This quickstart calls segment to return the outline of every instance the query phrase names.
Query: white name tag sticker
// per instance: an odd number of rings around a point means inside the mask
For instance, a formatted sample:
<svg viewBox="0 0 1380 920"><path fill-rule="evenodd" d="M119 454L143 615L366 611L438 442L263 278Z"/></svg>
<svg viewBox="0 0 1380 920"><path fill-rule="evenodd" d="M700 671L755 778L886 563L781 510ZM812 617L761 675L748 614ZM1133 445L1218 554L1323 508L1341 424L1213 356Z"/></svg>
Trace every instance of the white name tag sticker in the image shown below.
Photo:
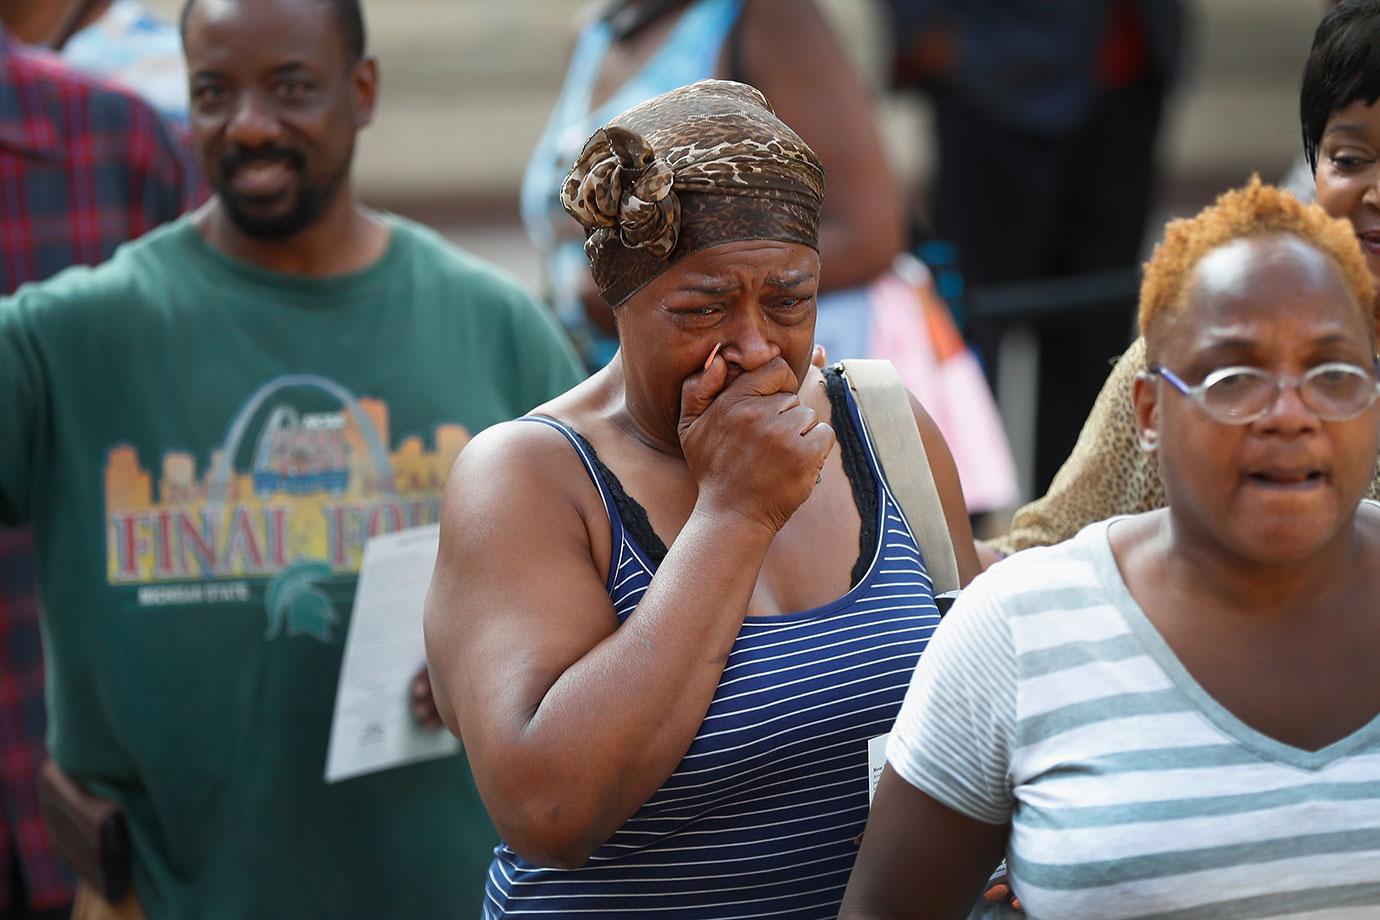
<svg viewBox="0 0 1380 920"><path fill-rule="evenodd" d="M886 744L890 734L884 734L868 740L869 801L870 806L875 794L884 767L886 763Z"/></svg>

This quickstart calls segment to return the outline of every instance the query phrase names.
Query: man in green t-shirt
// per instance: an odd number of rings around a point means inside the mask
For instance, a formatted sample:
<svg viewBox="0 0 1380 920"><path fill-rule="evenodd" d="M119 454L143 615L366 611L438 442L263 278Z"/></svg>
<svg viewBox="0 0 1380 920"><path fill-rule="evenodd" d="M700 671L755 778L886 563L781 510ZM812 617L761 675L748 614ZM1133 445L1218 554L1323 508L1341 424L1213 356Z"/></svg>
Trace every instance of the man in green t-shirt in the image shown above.
<svg viewBox="0 0 1380 920"><path fill-rule="evenodd" d="M576 363L547 315L513 284L420 226L361 208L351 191L350 166L356 134L372 117L378 79L355 0L193 0L183 22L192 92L191 130L215 198L202 210L124 247L100 268L69 270L0 304L0 524L33 522L37 533L55 760L84 788L123 807L133 843L133 890L149 918L389 918L477 916L494 834L462 758L451 757L328 785L323 780L327 737L345 632L364 542L373 534L435 521L446 471L473 432L522 412L578 382Z"/></svg>

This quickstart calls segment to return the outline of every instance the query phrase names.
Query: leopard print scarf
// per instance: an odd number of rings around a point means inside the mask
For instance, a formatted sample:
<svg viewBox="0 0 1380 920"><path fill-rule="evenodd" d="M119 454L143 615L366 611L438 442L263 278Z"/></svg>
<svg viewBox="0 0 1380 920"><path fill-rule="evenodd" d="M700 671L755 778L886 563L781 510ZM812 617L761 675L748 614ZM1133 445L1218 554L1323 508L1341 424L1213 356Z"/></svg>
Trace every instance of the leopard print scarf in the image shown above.
<svg viewBox="0 0 1380 920"><path fill-rule="evenodd" d="M721 243L746 240L769 240L803 244L818 249L819 211L824 195L824 171L814 152L775 115L765 97L753 87L728 81L707 80L676 89L623 112L593 134L563 183L561 203L586 229L585 250L595 282L610 305L618 306L677 261L694 252Z"/></svg>

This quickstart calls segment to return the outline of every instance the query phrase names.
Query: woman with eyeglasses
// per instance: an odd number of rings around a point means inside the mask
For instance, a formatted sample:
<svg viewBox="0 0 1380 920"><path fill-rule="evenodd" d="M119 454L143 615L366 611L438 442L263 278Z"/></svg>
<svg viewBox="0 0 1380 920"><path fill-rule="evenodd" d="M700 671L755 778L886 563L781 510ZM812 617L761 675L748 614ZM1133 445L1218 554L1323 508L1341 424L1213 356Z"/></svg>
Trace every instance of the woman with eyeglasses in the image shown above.
<svg viewBox="0 0 1380 920"><path fill-rule="evenodd" d="M1380 505L1362 499L1374 471L1380 434L1370 272L1351 226L1256 180L1189 220L1172 222L1145 271L1139 315L1150 367L1133 384L1137 438L1163 480L1167 508L1089 525L1064 545L1021 552L974 581L941 625L917 670L887 747L888 758L841 915L845 919L963 917L991 865L1004 849L1015 892L1031 917L1360 917L1380 914Z"/></svg>

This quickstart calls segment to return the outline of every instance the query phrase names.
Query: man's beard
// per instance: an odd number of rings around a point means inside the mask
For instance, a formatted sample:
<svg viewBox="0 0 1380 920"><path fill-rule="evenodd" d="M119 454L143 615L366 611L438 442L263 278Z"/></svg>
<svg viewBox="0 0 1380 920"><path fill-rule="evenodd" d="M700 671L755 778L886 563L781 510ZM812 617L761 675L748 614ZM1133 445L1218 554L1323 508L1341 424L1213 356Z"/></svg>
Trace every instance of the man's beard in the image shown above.
<svg viewBox="0 0 1380 920"><path fill-rule="evenodd" d="M227 214L239 230L247 236L260 240L281 240L291 237L314 223L335 198L349 173L352 156L348 157L323 185L313 185L307 180L304 157L298 151L288 148L270 148L249 152L233 151L222 158L220 165L220 181L216 185L216 191ZM252 205L234 191L231 180L236 170L248 161L280 160L298 176L299 184L287 210L270 216L256 214Z"/></svg>

